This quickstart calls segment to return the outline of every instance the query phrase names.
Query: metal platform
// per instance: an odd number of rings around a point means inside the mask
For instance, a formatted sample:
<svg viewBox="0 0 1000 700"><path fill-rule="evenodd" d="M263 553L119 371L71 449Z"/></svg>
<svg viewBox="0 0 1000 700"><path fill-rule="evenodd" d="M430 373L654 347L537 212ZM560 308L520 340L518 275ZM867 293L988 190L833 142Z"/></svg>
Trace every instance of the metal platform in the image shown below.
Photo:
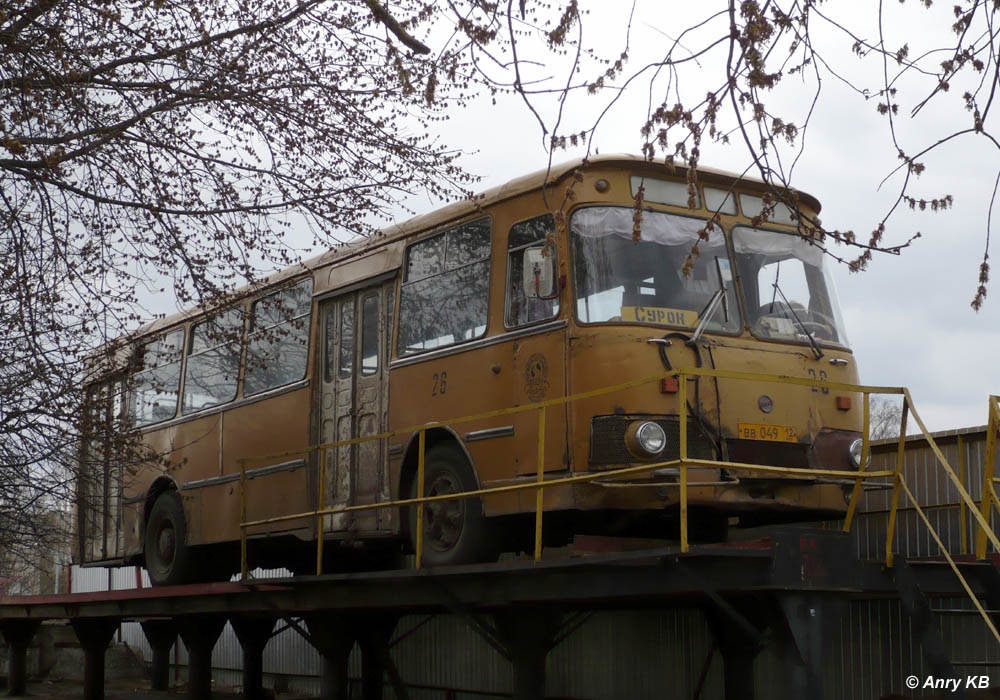
<svg viewBox="0 0 1000 700"><path fill-rule="evenodd" d="M122 620L140 621L154 652L153 689L165 688L168 651L179 633L190 654L189 697L211 697L211 652L226 621L232 622L244 650L244 687L248 697L263 696L261 656L278 620L290 621L324 656L324 698L346 698L348 655L356 642L363 653L363 697L381 699L386 678L398 697L406 697L406 680L395 670L388 647L399 616L420 612L447 612L458 615L511 663L515 699L534 700L545 697L545 656L592 610L697 607L706 613L724 662L726 699L753 698L753 685L746 680L764 643L777 645L790 671L774 684L774 697L821 699L824 693L820 670L829 627L851 599L898 598L915 620L933 668L948 661L935 651L934 627L925 601L935 597L961 597L967 594L943 559L901 560L893 567L856 558L851 539L842 532L791 528L777 529L763 539L719 545L694 545L684 554L679 547L588 555L541 562L527 561L425 570L386 571L90 593L0 598L0 629L10 645L10 695L24 694L26 647L43 620L69 620L86 652L84 698L103 698L103 656L114 631ZM968 557L958 562L975 595L988 602L995 622L1000 605L996 560L976 562Z"/></svg>

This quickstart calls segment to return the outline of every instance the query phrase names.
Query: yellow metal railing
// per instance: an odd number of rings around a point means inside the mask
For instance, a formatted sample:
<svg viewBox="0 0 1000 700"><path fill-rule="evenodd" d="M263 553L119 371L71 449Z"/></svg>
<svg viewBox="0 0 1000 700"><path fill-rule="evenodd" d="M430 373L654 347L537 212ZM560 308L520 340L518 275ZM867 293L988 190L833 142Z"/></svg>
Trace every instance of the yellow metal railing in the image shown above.
<svg viewBox="0 0 1000 700"><path fill-rule="evenodd" d="M962 503L977 522L977 558L984 559L988 541L1000 552L1000 542L988 523L992 507L1000 507L996 492L993 466L1000 423L1000 405L996 396L990 398L990 428L981 503L975 504L964 484L964 462L960 457L960 475L952 469L914 408L909 392L904 388L866 386L787 376L699 368L674 370L599 389L520 406L489 411L449 420L418 425L367 436L318 444L301 451L261 456L252 461L307 455L319 449L318 505L324 505L328 450L340 447L418 433L417 497L361 505L341 506L248 521L246 497L247 459L240 460L241 569L244 582L248 577L247 538L248 529L308 518L316 519L317 575L322 574L324 516L382 508L416 507L415 566L421 568L423 539L423 509L426 503L466 499L531 490L536 491L535 508L534 559L539 560L542 554L543 500L545 488L643 475L668 467L678 467L680 551L688 552L688 489L701 483L688 481L689 467L718 468L737 473L814 477L840 477L855 482L842 529L850 532L865 480L893 478L886 544L886 565L893 567L893 545L900 492L904 494L920 516L970 596L972 591L913 495L903 475L907 422L911 415L941 466L960 494ZM780 383L863 395L862 467L856 471L783 467L689 458L687 453L688 380L695 377ZM546 479L544 471L546 409L650 384L669 378L678 379L679 433L679 455L675 459L605 471ZM424 496L426 430L537 410L538 414L537 475L535 481L434 496ZM870 394L902 395L903 407L894 470L868 471L869 453ZM1000 636L976 598L971 596L999 642Z"/></svg>
<svg viewBox="0 0 1000 700"><path fill-rule="evenodd" d="M988 523L994 507L1000 509L1000 500L997 495L996 488L996 483L1000 482L995 475L995 467L997 447L997 436L1000 429L1000 397L989 396L989 414L987 430L986 460L983 465L983 477L979 511L977 515L981 527L977 530L976 547L976 555L978 559L984 559L986 554L989 527L983 528L983 522ZM991 540L996 548L996 540Z"/></svg>
<svg viewBox="0 0 1000 700"><path fill-rule="evenodd" d="M997 409L997 397L990 397L990 418L987 436L986 462L984 466L983 496L978 510L965 485L965 459L963 441L958 437L959 473L954 471L915 410L908 390L903 389L903 406L893 482L893 488L886 542L886 566L893 567L894 553L892 548L900 492L902 491L931 536L995 639L1000 643L1000 634L980 600L973 591L910 488L903 474L906 430L908 415L912 413L914 419L939 465L946 473L960 495L960 525L962 529L962 554L966 552L966 507L977 521L977 559L985 559L987 539L1000 553L1000 542L989 524L991 504L996 504L996 494L992 487L995 456L997 430L1000 426L1000 413ZM865 439L867 442L867 408L868 398L866 394L865 399ZM850 526L850 521L845 519L845 532Z"/></svg>

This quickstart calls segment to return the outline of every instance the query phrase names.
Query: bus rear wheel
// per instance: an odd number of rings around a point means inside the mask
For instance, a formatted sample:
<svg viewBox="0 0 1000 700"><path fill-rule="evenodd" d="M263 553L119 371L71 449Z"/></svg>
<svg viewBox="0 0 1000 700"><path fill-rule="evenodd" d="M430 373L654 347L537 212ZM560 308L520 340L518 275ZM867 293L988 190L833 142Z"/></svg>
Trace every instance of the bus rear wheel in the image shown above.
<svg viewBox="0 0 1000 700"><path fill-rule="evenodd" d="M490 561L495 560L497 555L490 533L489 524L483 513L482 502L478 497L425 503L423 510L423 541L421 566L436 567ZM424 496L439 496L475 490L477 485L467 460L462 452L454 445L440 444L428 450L425 460ZM416 552L417 515L419 509L412 505L409 510L409 535L411 544ZM415 476L410 491L410 498L418 498L419 481Z"/></svg>
<svg viewBox="0 0 1000 700"><path fill-rule="evenodd" d="M187 542L186 522L180 497L173 490L160 494L155 501L146 525L144 541L144 551L145 563L152 585L158 586L183 584L195 580L194 556Z"/></svg>

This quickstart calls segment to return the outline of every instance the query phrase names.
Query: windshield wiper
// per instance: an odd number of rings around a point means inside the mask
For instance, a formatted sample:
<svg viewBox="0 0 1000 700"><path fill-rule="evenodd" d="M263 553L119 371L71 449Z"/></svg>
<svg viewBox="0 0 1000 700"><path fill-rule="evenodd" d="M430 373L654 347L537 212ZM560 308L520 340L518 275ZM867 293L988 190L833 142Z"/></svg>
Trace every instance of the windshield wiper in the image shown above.
<svg viewBox="0 0 1000 700"><path fill-rule="evenodd" d="M725 286L725 277L722 270L722 265L718 256L715 257L716 268L719 286L718 288L700 314L700 320L690 338L685 344L692 346L696 344L702 335L707 324L714 315L721 301L725 322L728 323L730 318Z"/></svg>
<svg viewBox="0 0 1000 700"><path fill-rule="evenodd" d="M807 337L809 341L816 360L823 358L824 354L818 345L812 333L805 324L799 317L776 281L773 286L777 294L780 294L786 308L794 320Z"/></svg>

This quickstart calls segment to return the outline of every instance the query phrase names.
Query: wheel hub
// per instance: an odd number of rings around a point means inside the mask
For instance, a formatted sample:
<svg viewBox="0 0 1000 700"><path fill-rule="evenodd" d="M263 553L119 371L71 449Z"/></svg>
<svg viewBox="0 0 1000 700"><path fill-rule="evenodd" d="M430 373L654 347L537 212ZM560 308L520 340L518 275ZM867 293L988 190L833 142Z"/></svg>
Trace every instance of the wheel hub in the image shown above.
<svg viewBox="0 0 1000 700"><path fill-rule="evenodd" d="M440 501L424 504L424 527L425 539L431 547L438 551L448 551L456 545L460 538L464 526L465 502L461 500ZM427 492L427 496L438 496L457 493L461 490L451 474L440 474L430 484Z"/></svg>
<svg viewBox="0 0 1000 700"><path fill-rule="evenodd" d="M160 532L157 541L157 554L162 563L168 565L173 560L175 549L175 537L173 528L169 527L164 527Z"/></svg>

